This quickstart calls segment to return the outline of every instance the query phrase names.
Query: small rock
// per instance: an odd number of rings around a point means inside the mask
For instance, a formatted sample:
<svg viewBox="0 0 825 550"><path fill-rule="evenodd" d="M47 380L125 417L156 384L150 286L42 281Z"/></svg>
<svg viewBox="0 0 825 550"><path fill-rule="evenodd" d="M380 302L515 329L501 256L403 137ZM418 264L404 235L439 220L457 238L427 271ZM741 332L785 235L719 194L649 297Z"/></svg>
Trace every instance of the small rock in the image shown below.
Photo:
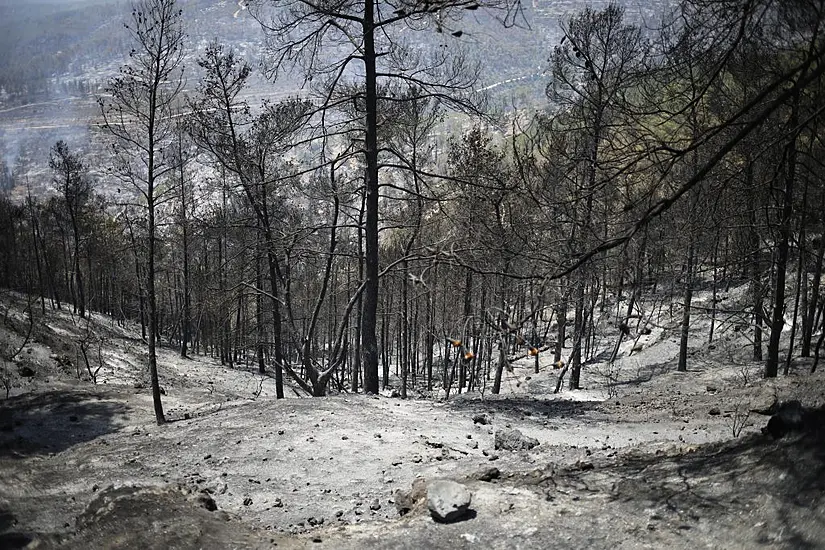
<svg viewBox="0 0 825 550"><path fill-rule="evenodd" d="M69 421L72 422L78 422L79 420L78 416L76 415L70 415L69 417Z"/></svg>
<svg viewBox="0 0 825 550"><path fill-rule="evenodd" d="M473 416L473 420L474 424L480 424L485 425L490 424L490 420L489 416L485 413L480 413Z"/></svg>
<svg viewBox="0 0 825 550"><path fill-rule="evenodd" d="M448 480L436 480L427 485L427 492L428 508L435 520L446 523L452 522L460 519L466 515L468 511L472 496L469 490L463 485L454 481Z"/></svg>
<svg viewBox="0 0 825 550"><path fill-rule="evenodd" d="M716 416L716 415L720 415L721 413L720 409L716 407L714 407L709 410L709 415Z"/></svg>
<svg viewBox="0 0 825 550"><path fill-rule="evenodd" d="M381 509L381 505L378 498L375 498L370 504L369 508L371 509L369 510L377 511Z"/></svg>
<svg viewBox="0 0 825 550"><path fill-rule="evenodd" d="M495 450L508 450L512 451L529 450L539 445L539 441L533 438L524 435L517 429L503 429L495 432L494 443Z"/></svg>
<svg viewBox="0 0 825 550"><path fill-rule="evenodd" d="M707 385L706 387L706 391L710 393L714 393L718 391L716 387L711 385Z"/></svg>
<svg viewBox="0 0 825 550"><path fill-rule="evenodd" d="M476 472L472 477L480 481L489 482L500 477L501 473L499 469L495 467L488 467L490 468L485 468Z"/></svg>
<svg viewBox="0 0 825 550"><path fill-rule="evenodd" d="M347 440L350 438L346 435L344 435L340 438L343 440Z"/></svg>
<svg viewBox="0 0 825 550"><path fill-rule="evenodd" d="M243 501L243 505L246 506L253 504L253 501L251 497L246 497Z"/></svg>
<svg viewBox="0 0 825 550"><path fill-rule="evenodd" d="M216 511L218 507L216 503L212 497L204 493L200 493L197 498L197 501L199 505L208 511Z"/></svg>

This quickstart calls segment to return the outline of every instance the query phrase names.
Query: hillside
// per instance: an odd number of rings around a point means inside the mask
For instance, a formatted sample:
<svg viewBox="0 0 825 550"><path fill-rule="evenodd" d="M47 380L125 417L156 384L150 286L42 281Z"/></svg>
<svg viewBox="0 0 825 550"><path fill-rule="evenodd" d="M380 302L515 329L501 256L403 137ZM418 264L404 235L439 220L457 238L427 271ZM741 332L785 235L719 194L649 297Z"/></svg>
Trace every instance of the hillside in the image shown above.
<svg viewBox="0 0 825 550"><path fill-rule="evenodd" d="M0 5L0 169L16 173L17 189L12 192L13 199L21 201L26 191L21 183L27 179L35 195L48 194L50 175L48 168L49 148L61 139L84 154L101 181L101 189L106 187L105 164L111 160L99 158L100 146L96 139L99 115L97 99L103 93L107 82L128 59L129 35L123 27L129 12L127 0L74 0L70 2L7 3ZM459 47L482 68L479 88L490 96L490 106L497 110L545 105L549 55L560 39L559 23L586 5L603 8L608 2L533 2L525 5L515 25L504 30L500 22L479 12L463 19L461 40L428 29L403 36L413 48L434 52L441 47ZM236 2L225 0L181 0L186 25L187 63L187 92L192 90L199 77L196 59L212 39L231 47L257 68L265 51L262 29ZM287 74L274 83L258 75L243 96L255 105L301 92L301 81ZM666 0L647 0L643 2L625 2L628 21L640 23L645 28L655 28L670 3Z"/></svg>
<svg viewBox="0 0 825 550"><path fill-rule="evenodd" d="M714 344L695 344L688 373L675 373L675 335L661 329L626 343L616 364L594 363L585 367L582 390L552 394L557 373L543 357L539 375L525 359L515 362L499 396L472 394L411 399L343 393L326 398L307 398L294 389L285 400L274 400L270 380L244 368L230 369L205 356L183 361L173 349L163 349L158 358L170 424L155 426L138 331L95 314L89 326L65 312L36 313L30 336L25 298L7 293L3 298L0 337L5 349L22 350L4 369L11 395L0 403L0 547L20 547L37 540L40 548L271 548L646 548L815 548L825 543L825 456L821 431L774 440L759 431L768 419L753 412L779 400L798 399L811 408L825 405L825 380L798 362L789 376L767 381L758 376L759 365L742 360L747 343L734 331L723 332ZM459 479L472 491L471 516L457 523L435 524L420 507L400 518L396 507L417 477ZM496 433L513 428L537 440L539 446L518 452L495 448ZM77 371L77 345L90 331L102 347L93 347L92 366L101 366L94 385L83 368Z"/></svg>
<svg viewBox="0 0 825 550"><path fill-rule="evenodd" d="M60 138L90 157L93 171L101 175L106 170L95 161L99 156L95 134L100 113L97 101L108 81L128 59L131 38L124 27L129 15L129 2L125 0L80 0L69 2L45 2L35 5L11 3L0 6L0 154L0 166L15 171L18 184L27 177L35 195L47 194L50 177L48 170L49 149ZM248 17L232 17L237 11L237 4L223 0L186 0L180 3L186 14L187 45L191 48L188 64L191 72L197 56L208 41L216 39L233 47L254 62L262 47L262 35L259 27ZM265 97L295 89L293 84L285 83L281 86L258 88L252 93ZM14 199L21 200L22 186L18 186ZM190 80L195 81L197 76L190 73Z"/></svg>

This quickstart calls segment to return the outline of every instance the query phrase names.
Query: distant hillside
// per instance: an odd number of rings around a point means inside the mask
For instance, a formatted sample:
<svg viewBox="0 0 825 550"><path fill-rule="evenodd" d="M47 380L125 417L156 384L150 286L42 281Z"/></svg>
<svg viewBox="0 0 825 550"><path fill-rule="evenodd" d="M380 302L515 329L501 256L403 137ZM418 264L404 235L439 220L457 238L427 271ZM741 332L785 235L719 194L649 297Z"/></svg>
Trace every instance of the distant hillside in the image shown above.
<svg viewBox="0 0 825 550"><path fill-rule="evenodd" d="M15 106L49 95L93 92L101 76L111 74L124 60L129 47L129 37L123 26L128 17L130 2L126 0L77 0L71 1L41 0L37 2L3 3L0 7L0 85L0 106ZM223 0L180 0L180 4L187 16L187 31L192 47L214 37L231 44L261 43L261 32L249 19L232 17L238 10L234 2Z"/></svg>
<svg viewBox="0 0 825 550"><path fill-rule="evenodd" d="M34 188L42 187L49 178L45 170L49 148L59 139L66 140L73 149L88 150L90 146L89 126L97 115L96 97L100 94L107 80L125 62L130 38L123 26L129 14L129 0L44 0L13 2L4 0L0 6L0 170L25 174ZM559 21L573 14L587 4L597 7L608 3L604 1L586 2L575 0L533 0L524 4L524 16L514 28L503 29L501 23L480 12L470 13L460 25L464 35L459 39L431 30L405 34L404 39L423 49L460 46L482 63L482 87L490 94L492 108L543 104L548 56L559 39ZM190 89L196 79L194 59L213 38L231 46L256 66L264 50L262 31L256 22L232 0L179 0L185 15L191 60L187 64ZM653 27L670 0L627 0L627 19ZM277 97L297 90L297 83L286 81L264 82L259 79L248 92L252 99Z"/></svg>
<svg viewBox="0 0 825 550"><path fill-rule="evenodd" d="M3 92L1 104L17 104L33 96L52 91L56 77L83 76L98 62L112 59L118 51L122 53L126 37L119 29L118 21L127 4L122 0L88 0L77 2L42 1L35 2L4 3L0 8L0 52L0 88Z"/></svg>
<svg viewBox="0 0 825 550"><path fill-rule="evenodd" d="M18 173L18 185L25 174L35 190L44 186L49 178L46 169L49 148L59 139L66 140L73 149L88 150L90 143L89 126L98 114L96 100L108 80L125 61L130 46L128 33L123 26L129 16L130 2L126 0L40 0L36 2L4 2L0 6L0 140L0 174L6 171ZM260 51L262 36L259 26L247 17L232 17L238 10L235 2L212 0L179 0L187 19L187 33L193 59L207 42L215 38L234 47L246 56Z"/></svg>

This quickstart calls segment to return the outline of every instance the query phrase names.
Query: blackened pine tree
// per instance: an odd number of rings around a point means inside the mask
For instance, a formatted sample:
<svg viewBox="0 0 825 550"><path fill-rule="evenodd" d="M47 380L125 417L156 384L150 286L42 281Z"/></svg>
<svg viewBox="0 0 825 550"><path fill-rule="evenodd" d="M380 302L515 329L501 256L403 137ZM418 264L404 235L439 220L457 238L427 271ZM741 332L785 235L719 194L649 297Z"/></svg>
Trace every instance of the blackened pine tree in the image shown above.
<svg viewBox="0 0 825 550"><path fill-rule="evenodd" d="M146 258L146 280L148 365L157 424L165 422L158 379L156 350L158 316L155 283L156 272L155 263L157 208L159 204L174 197L174 186L164 189L161 184L176 168L176 156L164 152L175 136L174 117L176 104L183 87L184 34L182 27L182 11L175 0L140 0L133 5L130 23L124 24L132 39L133 46L129 54L129 61L109 82L105 94L99 101L104 128L112 136L113 168L115 175L135 189L146 214L146 236L144 245Z"/></svg>
<svg viewBox="0 0 825 550"><path fill-rule="evenodd" d="M80 259L81 233L81 224L82 212L90 197L90 182L86 173L86 168L79 156L70 152L67 144L63 140L59 140L53 147L51 151L49 165L54 173L54 185L64 203L72 227L73 245L73 259L72 263L76 293L75 308L81 318L86 316L86 304Z"/></svg>

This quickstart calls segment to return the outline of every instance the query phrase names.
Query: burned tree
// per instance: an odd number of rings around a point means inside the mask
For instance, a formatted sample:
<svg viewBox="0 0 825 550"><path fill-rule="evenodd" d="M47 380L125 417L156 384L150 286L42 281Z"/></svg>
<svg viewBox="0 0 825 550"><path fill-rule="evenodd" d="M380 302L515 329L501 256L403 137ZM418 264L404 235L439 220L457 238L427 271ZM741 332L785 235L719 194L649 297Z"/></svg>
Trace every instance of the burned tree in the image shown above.
<svg viewBox="0 0 825 550"><path fill-rule="evenodd" d="M59 140L51 150L49 165L54 173L54 184L62 199L71 224L73 243L73 253L72 264L75 286L75 309L82 319L86 314L86 303L82 273L80 265L81 227L82 212L90 196L90 183L86 175L86 167L78 156L70 152L68 146L63 140Z"/></svg>
<svg viewBox="0 0 825 550"><path fill-rule="evenodd" d="M182 13L175 0L141 0L134 5L130 22L125 25L132 39L133 47L129 54L130 60L109 83L106 89L107 95L99 99L104 128L111 134L114 160L113 173L136 191L140 204L146 211L146 237L144 242L146 262L146 280L148 365L157 424L165 422L158 379L156 351L158 332L158 311L155 284L156 271L155 262L156 249L157 207L164 202L171 199L174 188L165 189L160 185L168 175L176 169L176 156L165 154L165 148L174 138L173 116L176 103L183 86L183 44Z"/></svg>

